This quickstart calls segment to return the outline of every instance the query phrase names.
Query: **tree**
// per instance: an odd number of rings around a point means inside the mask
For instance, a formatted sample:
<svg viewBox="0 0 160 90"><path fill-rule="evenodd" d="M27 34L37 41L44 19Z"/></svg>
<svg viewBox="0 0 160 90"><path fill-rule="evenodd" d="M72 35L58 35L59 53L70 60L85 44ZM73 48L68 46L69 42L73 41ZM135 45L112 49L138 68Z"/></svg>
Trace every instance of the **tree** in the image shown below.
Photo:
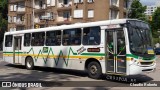
<svg viewBox="0 0 160 90"><path fill-rule="evenodd" d="M7 20L8 16L7 18L8 9L8 5L6 4L8 4L8 0L0 0L0 12L1 10L0 15L0 46L3 41L3 37L4 33L7 29L8 22L7 24L8 21Z"/></svg>
<svg viewBox="0 0 160 90"><path fill-rule="evenodd" d="M159 6L153 14L152 23L151 22L152 31L155 33L157 33L158 29L160 29L160 8ZM158 35L154 36L157 37L157 36Z"/></svg>
<svg viewBox="0 0 160 90"><path fill-rule="evenodd" d="M147 21L146 20L146 18L144 13L146 9L146 6L143 6L140 2L140 0L133 0L133 1L130 8L128 12L128 17L131 18L143 20Z"/></svg>

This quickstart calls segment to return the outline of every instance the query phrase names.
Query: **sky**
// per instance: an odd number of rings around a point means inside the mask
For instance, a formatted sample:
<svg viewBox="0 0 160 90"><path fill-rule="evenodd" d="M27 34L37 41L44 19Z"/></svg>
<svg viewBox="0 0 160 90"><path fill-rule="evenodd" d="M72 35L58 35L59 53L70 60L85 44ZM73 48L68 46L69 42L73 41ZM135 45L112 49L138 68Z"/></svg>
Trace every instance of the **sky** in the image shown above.
<svg viewBox="0 0 160 90"><path fill-rule="evenodd" d="M155 2L158 1L158 0L140 0L141 3L144 5L155 5ZM160 1L160 0L159 0Z"/></svg>

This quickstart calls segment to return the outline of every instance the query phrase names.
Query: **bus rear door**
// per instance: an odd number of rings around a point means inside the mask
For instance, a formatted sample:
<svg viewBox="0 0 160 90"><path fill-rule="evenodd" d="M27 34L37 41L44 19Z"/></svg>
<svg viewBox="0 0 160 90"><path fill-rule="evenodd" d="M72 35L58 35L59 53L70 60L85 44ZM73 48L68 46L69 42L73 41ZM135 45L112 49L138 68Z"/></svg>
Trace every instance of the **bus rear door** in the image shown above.
<svg viewBox="0 0 160 90"><path fill-rule="evenodd" d="M22 44L21 46L22 40L22 36L14 36L13 50L13 59L14 63L18 64L21 63L21 58L22 50L21 52Z"/></svg>

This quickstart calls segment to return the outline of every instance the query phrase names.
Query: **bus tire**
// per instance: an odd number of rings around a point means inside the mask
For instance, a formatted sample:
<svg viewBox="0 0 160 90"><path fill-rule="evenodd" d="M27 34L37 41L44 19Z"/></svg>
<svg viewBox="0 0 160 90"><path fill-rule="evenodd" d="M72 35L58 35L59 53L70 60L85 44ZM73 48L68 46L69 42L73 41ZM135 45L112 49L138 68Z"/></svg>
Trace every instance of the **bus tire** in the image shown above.
<svg viewBox="0 0 160 90"><path fill-rule="evenodd" d="M34 63L32 57L27 57L26 62L25 60L25 65L28 70L32 70L34 67Z"/></svg>
<svg viewBox="0 0 160 90"><path fill-rule="evenodd" d="M91 62L88 64L87 71L89 77L95 79L100 79L102 75L102 70L100 64L98 62L92 61L94 62Z"/></svg>

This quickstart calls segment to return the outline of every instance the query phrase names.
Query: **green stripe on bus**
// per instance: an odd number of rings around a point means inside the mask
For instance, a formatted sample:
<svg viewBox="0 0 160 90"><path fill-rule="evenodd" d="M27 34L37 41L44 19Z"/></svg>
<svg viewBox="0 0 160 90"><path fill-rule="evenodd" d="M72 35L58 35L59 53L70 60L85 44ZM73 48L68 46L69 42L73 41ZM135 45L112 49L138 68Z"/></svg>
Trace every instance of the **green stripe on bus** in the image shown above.
<svg viewBox="0 0 160 90"><path fill-rule="evenodd" d="M5 54L13 54L13 52L2 52ZM22 54L24 52L14 52L17 54Z"/></svg>
<svg viewBox="0 0 160 90"><path fill-rule="evenodd" d="M105 53L83 53L80 55L85 55L98 56L105 56Z"/></svg>
<svg viewBox="0 0 160 90"><path fill-rule="evenodd" d="M126 54L127 57L132 57L138 59L140 57L132 54ZM155 56L151 57L148 58L142 57L143 60L151 60L155 58Z"/></svg>
<svg viewBox="0 0 160 90"><path fill-rule="evenodd" d="M138 59L138 56L131 54L126 54L127 57L132 57Z"/></svg>

